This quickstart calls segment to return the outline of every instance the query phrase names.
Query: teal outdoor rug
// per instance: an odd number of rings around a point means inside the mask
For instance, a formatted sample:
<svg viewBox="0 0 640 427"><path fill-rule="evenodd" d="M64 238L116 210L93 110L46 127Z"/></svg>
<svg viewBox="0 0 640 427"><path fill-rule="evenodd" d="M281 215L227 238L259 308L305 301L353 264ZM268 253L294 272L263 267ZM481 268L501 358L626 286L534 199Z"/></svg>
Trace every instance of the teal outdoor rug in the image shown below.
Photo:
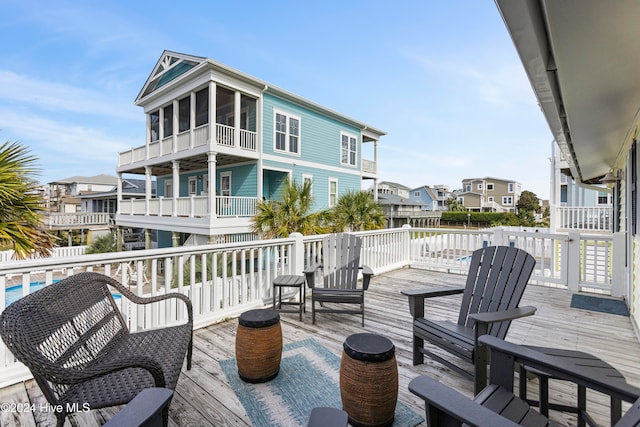
<svg viewBox="0 0 640 427"><path fill-rule="evenodd" d="M629 313L625 304L622 300L579 294L573 294L572 297L570 307L594 311L625 316L629 316Z"/></svg>
<svg viewBox="0 0 640 427"><path fill-rule="evenodd" d="M283 427L306 426L311 410L315 407L327 407L342 408L339 385L340 358L332 353L312 338L284 345L279 375L273 380L259 384L247 384L238 377L236 359L221 360L220 364L232 387L248 414L254 427L270 427L279 426ZM425 420L402 402L397 402L394 426L403 427L412 427Z"/></svg>

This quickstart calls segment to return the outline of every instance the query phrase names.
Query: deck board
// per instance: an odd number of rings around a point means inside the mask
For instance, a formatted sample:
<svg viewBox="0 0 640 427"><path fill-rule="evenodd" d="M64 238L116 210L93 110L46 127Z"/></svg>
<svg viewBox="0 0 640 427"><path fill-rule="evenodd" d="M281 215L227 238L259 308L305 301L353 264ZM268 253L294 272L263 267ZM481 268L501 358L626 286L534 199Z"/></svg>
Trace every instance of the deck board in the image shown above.
<svg viewBox="0 0 640 427"><path fill-rule="evenodd" d="M532 305L538 308L536 315L515 321L512 325L507 340L518 343L573 349L594 353L621 371L631 385L640 386L640 344L627 317L569 308L571 292L565 290L528 285L520 305ZM399 399L422 415L424 408L422 401L408 391L408 383L418 375L427 374L471 397L473 385L471 381L427 358L424 365L412 366L411 343L411 320L406 299L399 292L404 289L435 286L458 286L464 284L465 276L412 269L402 269L374 277L366 296L364 331L385 335L395 343L399 370ZM234 357L237 320L233 319L194 332L193 368L189 371L183 369L170 410L170 426L203 425L228 426L251 426L250 419L231 388L218 361ZM312 337L340 357L344 339L350 334L363 332L358 315L319 314L315 325L311 325L311 314L309 308L300 323L296 313L281 313L284 344ZM429 301L426 313L434 318L457 320L455 309L459 304L461 296L448 296ZM0 390L0 401L40 401L39 390L33 381ZM70 416L65 425L99 425L115 413L116 407ZM2 426L41 426L54 425L52 417L22 415L17 419L0 413ZM589 412L602 424L608 424L608 398L590 393ZM553 399L569 402L575 391L572 385L553 380L549 390ZM574 415L552 412L552 418L563 424L575 424ZM532 380L529 394L534 395L536 383Z"/></svg>

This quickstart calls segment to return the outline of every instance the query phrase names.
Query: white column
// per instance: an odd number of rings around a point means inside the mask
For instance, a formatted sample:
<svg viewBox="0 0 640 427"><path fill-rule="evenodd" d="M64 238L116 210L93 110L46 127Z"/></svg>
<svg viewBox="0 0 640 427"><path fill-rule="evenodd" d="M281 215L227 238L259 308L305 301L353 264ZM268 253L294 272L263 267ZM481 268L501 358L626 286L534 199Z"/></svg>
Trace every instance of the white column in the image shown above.
<svg viewBox="0 0 640 427"><path fill-rule="evenodd" d="M145 215L149 217L150 211L150 204L152 196L152 182L151 178L152 170L150 166L145 166L145 176L146 180L145 185Z"/></svg>
<svg viewBox="0 0 640 427"><path fill-rule="evenodd" d="M209 119L208 118L209 126L209 147L212 148L217 142L216 109L217 111L216 102L216 86L215 82L209 82L209 113L208 111Z"/></svg>
<svg viewBox="0 0 640 427"><path fill-rule="evenodd" d="M194 134L195 126L196 104L196 99L195 92L191 92L190 97L190 114L189 137L189 147L192 148L194 147Z"/></svg>
<svg viewBox="0 0 640 427"><path fill-rule="evenodd" d="M240 130L241 108L241 93L236 90L234 100L234 147L240 147Z"/></svg>
<svg viewBox="0 0 640 427"><path fill-rule="evenodd" d="M180 162L176 160L172 160L172 169L173 173L172 180L172 189L173 187L172 197L173 203L172 216L177 216L177 207L178 203L177 202L179 191L179 184Z"/></svg>
<svg viewBox="0 0 640 427"><path fill-rule="evenodd" d="M209 186L208 190L209 212L210 226L213 226L213 221L217 218L216 203L216 168L217 156L215 152L208 152L208 168Z"/></svg>
<svg viewBox="0 0 640 427"><path fill-rule="evenodd" d="M117 199L116 214L120 214L120 207L123 202L122 185L122 173L118 173L117 176Z"/></svg>

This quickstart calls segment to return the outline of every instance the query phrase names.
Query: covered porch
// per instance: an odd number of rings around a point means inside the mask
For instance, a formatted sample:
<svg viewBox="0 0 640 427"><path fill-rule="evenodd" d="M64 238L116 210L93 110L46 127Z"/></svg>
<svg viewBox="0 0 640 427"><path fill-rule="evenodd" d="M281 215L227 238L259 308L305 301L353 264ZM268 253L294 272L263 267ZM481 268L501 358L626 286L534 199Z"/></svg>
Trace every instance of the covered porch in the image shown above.
<svg viewBox="0 0 640 427"><path fill-rule="evenodd" d="M295 313L281 314L284 345L311 337L336 356L341 356L343 340L352 333L368 332L380 334L390 338L395 345L399 372L399 400L424 418L424 405L407 388L409 381L419 375L429 375L469 396L473 394L471 381L428 359L424 365L411 366L411 320L406 299L400 294L400 290L421 287L450 285L455 286L464 283L465 275L429 271L412 268L402 268L375 276L366 296L365 328L361 328L358 316L319 314L316 325L311 325L311 314L307 311L301 323ZM598 356L618 369L630 384L640 387L640 366L637 362L640 347L629 317L570 308L572 291L529 284L521 304L537 306L538 310L534 316L513 322L507 339L512 342L585 351ZM170 425L252 426L251 420L232 388L219 362L234 357L237 320L233 318L195 331L193 367L190 371L183 369L170 410ZM29 403L38 409L44 400L33 380L0 389L2 403ZM53 414L35 410L18 413L0 412L2 426L38 426L53 425L55 418ZM117 407L80 413L69 417L65 425L99 426L116 413ZM590 392L588 399L588 410L602 426L608 424L608 398ZM456 313L452 308L459 304L459 296L437 298L427 311L437 318L452 318ZM576 392L572 386L552 381L550 392L551 400L572 403ZM575 425L575 416L552 411L552 417L564 425ZM535 393L537 382L531 381L530 390ZM623 403L623 412L628 407Z"/></svg>

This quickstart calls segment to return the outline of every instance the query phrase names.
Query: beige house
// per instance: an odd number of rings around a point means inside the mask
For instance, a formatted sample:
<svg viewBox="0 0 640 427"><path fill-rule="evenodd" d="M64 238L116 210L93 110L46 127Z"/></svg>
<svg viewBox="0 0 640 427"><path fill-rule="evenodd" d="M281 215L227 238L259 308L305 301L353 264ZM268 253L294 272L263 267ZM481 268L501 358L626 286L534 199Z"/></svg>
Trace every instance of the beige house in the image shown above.
<svg viewBox="0 0 640 427"><path fill-rule="evenodd" d="M481 212L516 212L516 206L520 197L521 191L521 184L515 181L491 177L486 177L482 178L473 178L463 179L462 184L462 191L457 198L465 207L468 211Z"/></svg>

